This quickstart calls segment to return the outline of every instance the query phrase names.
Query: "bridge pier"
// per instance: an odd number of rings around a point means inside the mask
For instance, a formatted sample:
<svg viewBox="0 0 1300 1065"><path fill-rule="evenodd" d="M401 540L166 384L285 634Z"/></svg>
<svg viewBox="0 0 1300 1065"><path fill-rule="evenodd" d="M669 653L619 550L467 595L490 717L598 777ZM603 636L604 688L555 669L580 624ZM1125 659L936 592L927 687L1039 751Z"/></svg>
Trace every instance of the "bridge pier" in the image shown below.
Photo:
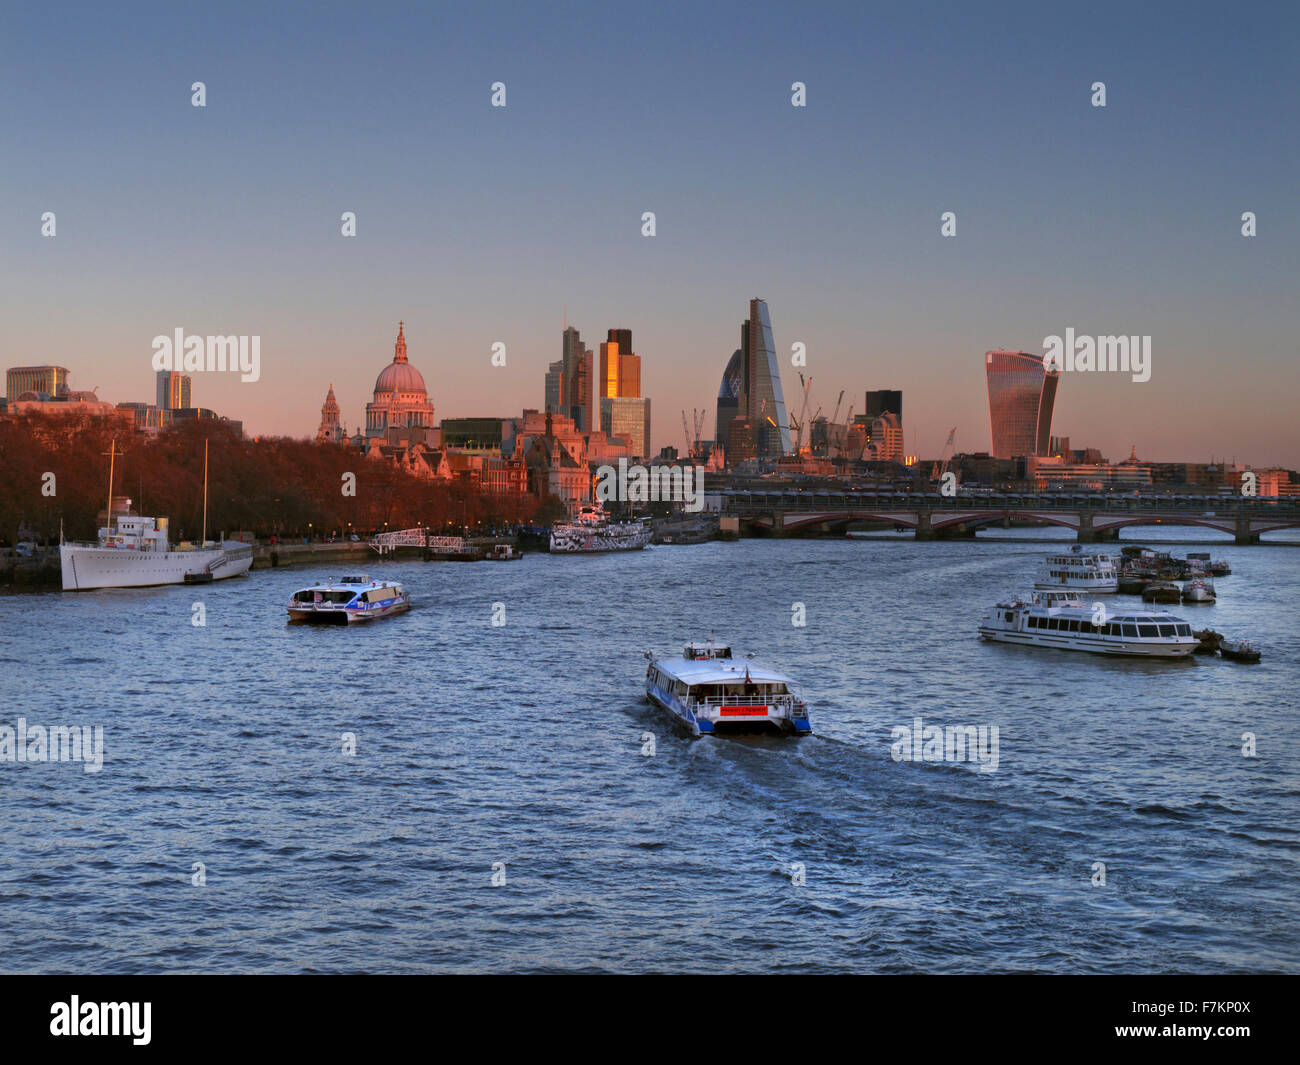
<svg viewBox="0 0 1300 1065"><path fill-rule="evenodd" d="M784 517L784 511L774 511L772 515L771 536L774 538L785 538Z"/></svg>
<svg viewBox="0 0 1300 1065"><path fill-rule="evenodd" d="M931 513L928 511L920 511L915 529L915 539L918 541L930 541L936 538L931 522Z"/></svg>
<svg viewBox="0 0 1300 1065"><path fill-rule="evenodd" d="M1239 516L1236 520L1235 543L1239 545L1245 545L1258 544L1260 539L1259 534L1251 530L1250 518Z"/></svg>
<svg viewBox="0 0 1300 1065"><path fill-rule="evenodd" d="M1093 522L1093 512L1081 511L1079 515L1079 524L1076 537L1077 542L1084 543L1110 542L1118 540L1119 528L1111 528L1095 529Z"/></svg>

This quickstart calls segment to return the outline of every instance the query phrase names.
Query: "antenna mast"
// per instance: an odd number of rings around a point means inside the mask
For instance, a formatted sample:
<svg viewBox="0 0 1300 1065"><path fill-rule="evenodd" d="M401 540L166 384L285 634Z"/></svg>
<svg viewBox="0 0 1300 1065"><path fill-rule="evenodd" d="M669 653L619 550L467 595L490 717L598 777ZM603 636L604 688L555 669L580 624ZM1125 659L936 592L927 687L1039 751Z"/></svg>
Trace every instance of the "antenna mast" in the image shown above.
<svg viewBox="0 0 1300 1065"><path fill-rule="evenodd" d="M208 448L209 442L205 438L204 481L203 514L202 539L202 544L206 547L206 524L208 497Z"/></svg>

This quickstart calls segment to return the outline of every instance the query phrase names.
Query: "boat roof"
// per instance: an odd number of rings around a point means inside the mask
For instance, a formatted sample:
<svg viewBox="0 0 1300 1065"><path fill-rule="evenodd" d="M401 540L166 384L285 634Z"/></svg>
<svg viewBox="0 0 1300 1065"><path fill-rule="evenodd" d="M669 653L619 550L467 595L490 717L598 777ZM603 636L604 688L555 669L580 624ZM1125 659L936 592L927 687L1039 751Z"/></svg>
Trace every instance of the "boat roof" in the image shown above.
<svg viewBox="0 0 1300 1065"><path fill-rule="evenodd" d="M744 683L747 669L751 681L755 683L795 683L790 677L749 659L704 659L688 660L682 656L655 659L654 663L658 668L689 685L709 683Z"/></svg>
<svg viewBox="0 0 1300 1065"><path fill-rule="evenodd" d="M364 590L374 587L400 586L398 581L380 578L373 578L363 575L329 578L323 582L319 582L300 590L304 591L316 589L321 590Z"/></svg>

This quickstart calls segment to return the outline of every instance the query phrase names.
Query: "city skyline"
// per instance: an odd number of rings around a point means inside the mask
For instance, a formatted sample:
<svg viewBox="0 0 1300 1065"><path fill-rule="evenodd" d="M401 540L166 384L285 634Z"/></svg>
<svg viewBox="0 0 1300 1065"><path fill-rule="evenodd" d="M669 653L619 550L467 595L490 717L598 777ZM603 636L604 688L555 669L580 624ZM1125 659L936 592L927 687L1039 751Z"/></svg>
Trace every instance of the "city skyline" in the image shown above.
<svg viewBox="0 0 1300 1065"><path fill-rule="evenodd" d="M1176 18L1104 5L1085 24L1029 7L944 12L945 33L935 37L926 12L806 14L675 8L656 18L580 5L559 11L445 16L441 23L393 8L356 27L342 17L265 16L253 36L230 12L145 20L112 51L97 47L115 16L91 10L55 49L7 50L4 79L27 103L0 118L8 146L3 352L6 366L67 365L77 386L119 403L151 397L150 339L174 331L262 336L262 379L196 375L194 395L255 433L311 437L330 381L352 431L395 321L403 318L440 417L503 415L542 406L541 383L566 317L591 337L630 327L642 362L641 395L654 398L653 449L684 445L677 412L714 406L718 380L735 345L734 307L760 294L769 301L778 366L790 396L798 386L790 345L805 344L814 408L885 385L908 392L908 452L937 456L953 424L959 452L991 449L981 356L991 349L1042 353L1045 338L1066 332L1151 335L1154 372L1145 384L1117 374L1062 374L1052 430L1108 455L1300 466L1300 443L1292 427L1300 312L1294 305L1297 149L1289 132L1300 91L1286 72L1296 16L1260 7L1246 17L1193 5ZM561 34L583 60L582 71L557 69L532 43ZM42 39L37 16L16 12L8 39ZM745 136L761 139L772 165L746 166ZM1089 104L1093 82L1107 82L1107 107ZM489 87L504 82L509 105L491 108ZM357 237L341 236L340 216L355 211ZM791 106L792 83L807 84L807 107ZM190 86L205 81L206 107L191 107ZM1258 214L1258 236L1240 234L1245 211ZM57 236L41 236L43 212L57 214ZM945 211L956 213L956 236L939 235ZM645 211L655 212L655 236L641 236ZM491 364L495 343L506 344L506 366Z"/></svg>

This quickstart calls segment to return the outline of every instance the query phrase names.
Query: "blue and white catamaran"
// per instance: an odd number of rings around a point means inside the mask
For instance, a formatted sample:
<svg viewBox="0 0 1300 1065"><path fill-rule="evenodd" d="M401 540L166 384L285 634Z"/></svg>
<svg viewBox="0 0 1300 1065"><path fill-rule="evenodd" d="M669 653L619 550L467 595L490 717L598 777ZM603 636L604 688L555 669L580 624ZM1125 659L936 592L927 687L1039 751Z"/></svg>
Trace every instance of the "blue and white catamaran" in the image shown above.
<svg viewBox="0 0 1300 1065"><path fill-rule="evenodd" d="M295 592L287 607L291 621L327 624L348 624L372 620L409 610L410 598L400 583L386 580L375 580L365 576L348 576L336 581L332 580Z"/></svg>
<svg viewBox="0 0 1300 1065"><path fill-rule="evenodd" d="M650 701L668 712L694 736L740 732L771 731L798 736L811 733L806 704L794 690L794 682L788 677L747 659L742 663L733 659L730 647L707 640L687 643L681 656L657 657L647 651L646 695Z"/></svg>

